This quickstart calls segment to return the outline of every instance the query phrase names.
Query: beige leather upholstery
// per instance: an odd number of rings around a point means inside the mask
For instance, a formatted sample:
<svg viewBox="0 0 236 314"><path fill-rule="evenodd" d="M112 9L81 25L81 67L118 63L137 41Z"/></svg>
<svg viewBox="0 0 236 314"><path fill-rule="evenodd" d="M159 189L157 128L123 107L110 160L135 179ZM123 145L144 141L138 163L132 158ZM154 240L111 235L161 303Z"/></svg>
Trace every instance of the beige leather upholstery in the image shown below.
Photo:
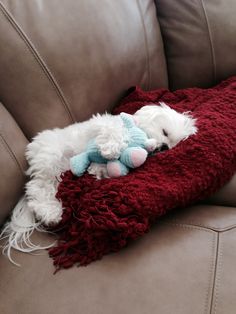
<svg viewBox="0 0 236 314"><path fill-rule="evenodd" d="M236 207L236 173L231 180L223 187L213 195L210 198L206 201L212 204L216 204L226 206L231 206Z"/></svg>
<svg viewBox="0 0 236 314"><path fill-rule="evenodd" d="M236 25L235 20L236 8L236 4L235 0L200 0L196 1L182 0L175 1L171 0L156 0L158 20L159 20L164 41L170 82L170 87L173 89L196 86L207 87L212 85L236 73L236 60L235 56L236 48Z"/></svg>
<svg viewBox="0 0 236 314"><path fill-rule="evenodd" d="M0 104L0 171L1 175L0 180L0 226L9 214L11 210L17 202L19 198L23 191L23 186L25 179L24 171L26 170L26 162L24 156L25 148L27 144L27 140L22 132L14 120L1 103Z"/></svg>
<svg viewBox="0 0 236 314"><path fill-rule="evenodd" d="M92 314L141 314L145 313L178 314L235 314L236 302L235 296L236 288L236 278L233 274L236 257L236 208L207 206L195 206L183 211L177 212L160 222L144 237L118 253L110 255L86 267L74 268L62 271L54 275L51 261L47 255L33 256L18 254L14 258L22 264L21 268L14 267L4 258L0 259L0 268L5 270L1 272L0 289L1 293L0 312L6 314L16 313L23 314L55 314L75 313ZM40 236L36 238L49 244L52 238Z"/></svg>
<svg viewBox="0 0 236 314"><path fill-rule="evenodd" d="M161 36L155 12L155 5L153 1L119 0L103 0L98 3L96 0L39 1L25 0L20 2L4 0L0 6L0 40L1 44L0 67L4 76L4 82L0 80L0 96L5 105L17 121L29 139L37 132L43 129L57 126L62 127L76 121L80 121L88 118L95 112L110 110L127 89L133 85L140 85L147 89L167 86L167 76Z"/></svg>
<svg viewBox="0 0 236 314"><path fill-rule="evenodd" d="M156 0L157 12L153 0L69 0L65 1L55 0L0 0L0 102L0 217L1 225L21 195L25 179L24 172L26 165L24 154L26 143L39 131L47 128L62 127L74 122L86 119L93 113L111 109L132 85L141 85L145 90L168 86L168 81L172 89L190 86L208 86L232 74L236 75L236 38L235 1L211 0L188 1L184 0ZM62 314L69 313L92 314L155 314L236 314L236 279L235 275L236 246L236 175L230 182L217 193L201 204L173 212L162 220L145 236L117 254L112 254L86 267L63 270L54 276L52 262L44 251L42 256L14 253L13 257L22 267L13 266L4 256L0 256L0 313L7 314ZM55 238L45 234L34 234L35 242L51 243ZM167 75L166 60L168 65Z"/></svg>

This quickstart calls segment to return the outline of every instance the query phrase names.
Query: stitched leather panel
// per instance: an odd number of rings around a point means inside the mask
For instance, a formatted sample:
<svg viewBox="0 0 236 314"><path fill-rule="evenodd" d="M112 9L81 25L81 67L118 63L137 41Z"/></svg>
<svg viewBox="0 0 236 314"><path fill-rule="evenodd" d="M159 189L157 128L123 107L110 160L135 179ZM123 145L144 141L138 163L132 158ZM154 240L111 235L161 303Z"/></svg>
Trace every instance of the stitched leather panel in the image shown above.
<svg viewBox="0 0 236 314"><path fill-rule="evenodd" d="M236 22L235 18L236 6L235 0L230 0L226 1L222 0L197 0L193 1L185 0L178 1L168 0L156 0L157 12L165 45L165 49L167 61L170 87L174 89L197 86L204 87L210 86L236 73L236 60L235 56L236 46Z"/></svg>
<svg viewBox="0 0 236 314"><path fill-rule="evenodd" d="M223 231L230 230L236 227L236 207L228 207L204 205L197 205L183 209L178 209L170 214L170 215L163 218L164 223L165 222L196 226L220 232Z"/></svg>
<svg viewBox="0 0 236 314"><path fill-rule="evenodd" d="M218 256L216 268L216 272L213 297L212 304L212 309L211 314L234 314L236 307L235 289L236 285L236 277L234 274L235 263L236 257L236 243L235 239L236 235L236 229L232 230L219 235L219 243Z"/></svg>
<svg viewBox="0 0 236 314"><path fill-rule="evenodd" d="M27 0L20 3L17 1L3 0L5 7L14 20L14 24L9 22L6 15L1 14L1 31L0 39L4 46L1 50L0 65L4 70L5 80L0 82L0 95L9 110L20 124L29 138L39 130L56 126L61 126L71 123L71 116L80 121L88 118L92 113L111 109L117 101L131 85L140 85L146 88L151 88L167 86L167 76L162 41L158 24L156 17L155 6L152 0L138 1L134 0L104 1L99 2L99 10L95 10L98 1L92 0L75 1L71 0L58 2L58 0L44 1L35 1ZM19 26L24 34L24 41L18 31Z"/></svg>
<svg viewBox="0 0 236 314"><path fill-rule="evenodd" d="M1 79L0 88L0 96L5 105L17 121L28 138L36 133L46 127L60 126L64 126L72 121L71 117L67 113L58 96L57 90L45 72L31 46L27 44L27 40L1 6L0 9L0 26L1 30L0 37L1 44L0 65L5 78Z"/></svg>
<svg viewBox="0 0 236 314"><path fill-rule="evenodd" d="M149 234L120 252L104 257L101 261L95 262L86 267L64 270L53 276L53 264L46 254L34 256L19 254L13 256L23 266L19 269L11 265L4 257L0 259L0 274L1 278L0 286L4 299L0 304L1 313L11 313L17 307L19 313L54 314L56 304L58 314L71 313L109 314L132 313L141 314L145 313L178 314L208 314L210 309L214 281L215 265L217 250L217 234L213 231L191 226L178 226L158 224ZM43 243L42 235L34 241Z"/></svg>
<svg viewBox="0 0 236 314"><path fill-rule="evenodd" d="M26 162L24 156L25 146L27 145L27 141L25 137L20 129L16 123L0 102L0 224L4 222L5 219L18 200L23 191L23 186L25 179L24 171L26 170Z"/></svg>
<svg viewBox="0 0 236 314"><path fill-rule="evenodd" d="M207 200L205 202L216 205L231 206L236 207L236 173L231 180L222 188L216 193L213 195Z"/></svg>

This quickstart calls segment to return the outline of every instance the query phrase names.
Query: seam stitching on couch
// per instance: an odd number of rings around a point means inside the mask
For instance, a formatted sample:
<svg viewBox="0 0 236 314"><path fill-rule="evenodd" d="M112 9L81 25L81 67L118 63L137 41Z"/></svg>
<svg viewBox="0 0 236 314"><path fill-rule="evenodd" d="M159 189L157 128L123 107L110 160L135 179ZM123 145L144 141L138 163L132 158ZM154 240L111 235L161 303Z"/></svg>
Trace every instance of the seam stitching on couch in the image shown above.
<svg viewBox="0 0 236 314"><path fill-rule="evenodd" d="M161 223L164 224L172 226L179 227L187 229L198 230L210 233L213 234L211 233L216 233L216 231L214 231L214 230L201 227L197 226L189 225L182 223L184 224L179 223L163 222Z"/></svg>
<svg viewBox="0 0 236 314"><path fill-rule="evenodd" d="M219 298L219 294L220 276L221 272L223 263L223 241L221 236L221 241L220 240L218 241L222 243L221 244L221 246L219 242L219 250L217 258L217 264L215 278L215 297L214 308L214 312L211 313L217 314L217 307ZM213 308L212 309L213 311Z"/></svg>
<svg viewBox="0 0 236 314"><path fill-rule="evenodd" d="M219 236L218 232L216 236L215 234L213 241L211 241L211 258L209 270L209 278L207 287L207 291L205 300L204 313L207 314L211 312L211 308L212 298L214 286L215 275L216 265L216 260L218 249L218 234Z"/></svg>
<svg viewBox="0 0 236 314"><path fill-rule="evenodd" d="M2 144L2 145L11 157L11 158L13 161L17 166L20 170L20 171L23 175L24 177L25 173L24 170L18 160L16 156L12 150L11 149L7 142L2 135L1 133L0 136L0 140Z"/></svg>
<svg viewBox="0 0 236 314"><path fill-rule="evenodd" d="M191 221L187 221L183 222L183 224L197 226L205 228L208 228L214 231L219 232L224 232L235 228L236 226L236 224L235 223L226 227L227 228L223 228L217 229L209 225L206 225L196 222L189 220ZM177 219L172 219L170 220L176 223L182 223Z"/></svg>
<svg viewBox="0 0 236 314"><path fill-rule="evenodd" d="M204 314L208 314L209 303L208 303L210 295L213 294L215 278L216 265L215 261L218 255L218 243L219 233L212 230L190 225L187 225L175 223L162 222L165 224L183 228L188 229L197 230L210 233L210 234L214 236L213 241L211 241L211 250L212 250L210 262L209 273L209 282L207 286L207 290L206 297L204 305ZM211 312L211 303L210 305L210 314ZM214 235L217 234L217 237ZM211 302L212 304L212 300L211 298Z"/></svg>
<svg viewBox="0 0 236 314"><path fill-rule="evenodd" d="M149 52L148 45L147 32L145 24L141 7L139 0L136 0L138 8L138 10L140 15L141 21L143 27L144 39L145 43L146 57L146 62L147 80L147 84L146 89L150 90L150 82L151 78L150 67L150 63Z"/></svg>
<svg viewBox="0 0 236 314"><path fill-rule="evenodd" d="M2 12L8 21L12 26L20 37L24 42L29 51L32 55L39 66L51 84L62 104L71 122L75 122L75 120L64 95L56 80L54 76L47 66L42 57L33 44L10 13L4 6L1 1L0 3L0 8Z"/></svg>
<svg viewBox="0 0 236 314"><path fill-rule="evenodd" d="M208 35L211 49L211 53L213 68L213 80L216 81L216 64L214 48L213 42L212 35L210 27L210 25L206 10L204 3L204 0L200 0L204 15L208 32Z"/></svg>

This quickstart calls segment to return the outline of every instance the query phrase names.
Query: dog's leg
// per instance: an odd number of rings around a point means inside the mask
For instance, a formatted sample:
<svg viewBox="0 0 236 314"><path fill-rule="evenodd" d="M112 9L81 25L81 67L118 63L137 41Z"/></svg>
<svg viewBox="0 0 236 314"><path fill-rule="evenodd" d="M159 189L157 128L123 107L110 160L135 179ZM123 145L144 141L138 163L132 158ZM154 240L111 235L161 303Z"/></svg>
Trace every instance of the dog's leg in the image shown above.
<svg viewBox="0 0 236 314"><path fill-rule="evenodd" d="M26 155L29 165L27 173L30 177L30 181L26 185L26 194L16 206L13 210L12 216L10 221L6 223L0 234L0 239L6 239L2 253L6 254L13 264L18 264L11 258L11 252L12 248L24 252L29 252L50 247L54 244L53 243L46 247L40 245L36 245L31 242L30 237L34 230L43 231L41 224L51 225L60 222L62 211L62 206L55 196L57 190L58 182L57 177L59 177L61 172L69 169L69 159L74 152L72 145L68 146L68 138L64 129L57 129L50 131L44 131L37 136L27 147ZM72 138L72 143L74 142Z"/></svg>
<svg viewBox="0 0 236 314"><path fill-rule="evenodd" d="M31 179L26 185L26 194L28 206L34 213L41 222L47 224L56 223L60 221L62 213L62 206L55 196L58 184L58 179L61 173L69 168L69 162L65 155L66 147L63 140L63 133L59 130L53 130L51 131L45 131L41 133L28 145L26 155L29 164L29 168L26 174L30 175Z"/></svg>
<svg viewBox="0 0 236 314"><path fill-rule="evenodd" d="M56 178L53 180L46 179L48 180L33 178L26 185L26 191L27 203L29 208L35 215L38 220L43 223L47 225L57 223L60 221L62 213L62 204L57 200L55 196L57 191L58 182Z"/></svg>

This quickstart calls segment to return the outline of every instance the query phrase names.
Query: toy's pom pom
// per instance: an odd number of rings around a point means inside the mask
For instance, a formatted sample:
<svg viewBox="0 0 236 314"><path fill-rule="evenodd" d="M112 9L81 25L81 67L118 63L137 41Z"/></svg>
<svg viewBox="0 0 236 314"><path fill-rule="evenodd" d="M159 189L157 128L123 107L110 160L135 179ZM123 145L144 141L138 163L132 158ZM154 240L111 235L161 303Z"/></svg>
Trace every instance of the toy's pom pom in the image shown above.
<svg viewBox="0 0 236 314"><path fill-rule="evenodd" d="M129 147L131 148L127 148L122 154L120 158L121 162L131 168L136 168L142 165L146 160L148 154L146 150L142 148L138 147Z"/></svg>
<svg viewBox="0 0 236 314"><path fill-rule="evenodd" d="M129 171L127 167L118 160L114 161L109 161L107 164L107 169L109 177L114 178L115 178L126 175Z"/></svg>

